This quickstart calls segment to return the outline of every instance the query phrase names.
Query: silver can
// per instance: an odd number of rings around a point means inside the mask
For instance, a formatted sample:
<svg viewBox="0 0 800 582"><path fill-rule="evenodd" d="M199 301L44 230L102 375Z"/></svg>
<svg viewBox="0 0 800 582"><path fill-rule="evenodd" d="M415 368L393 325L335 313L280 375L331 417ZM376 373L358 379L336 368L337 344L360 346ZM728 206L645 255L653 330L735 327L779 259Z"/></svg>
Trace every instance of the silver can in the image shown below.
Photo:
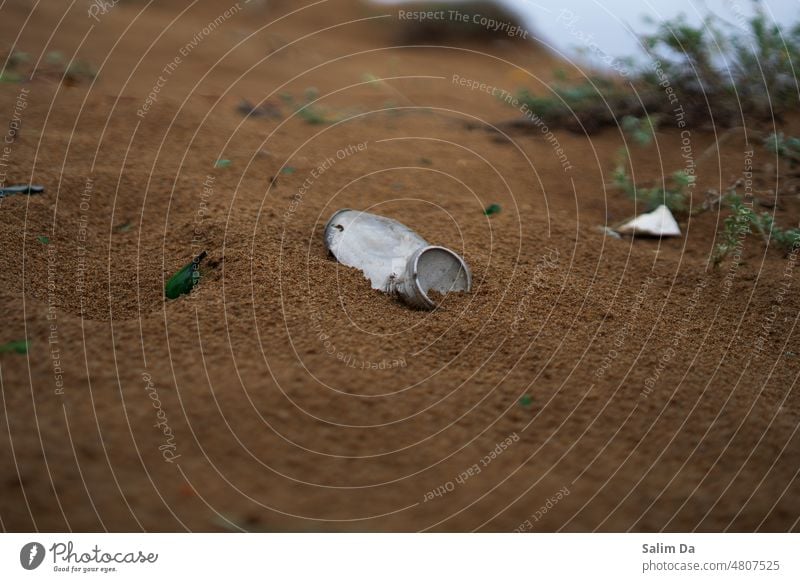
<svg viewBox="0 0 800 582"><path fill-rule="evenodd" d="M436 308L437 302L428 294L433 291L443 294L451 292L468 292L471 288L472 277L466 262L456 253L444 247L431 245L414 231L396 220L357 210L341 209L332 215L325 227L323 235L326 248L341 264L361 270L373 288L401 298L407 304L416 308L430 310Z"/></svg>

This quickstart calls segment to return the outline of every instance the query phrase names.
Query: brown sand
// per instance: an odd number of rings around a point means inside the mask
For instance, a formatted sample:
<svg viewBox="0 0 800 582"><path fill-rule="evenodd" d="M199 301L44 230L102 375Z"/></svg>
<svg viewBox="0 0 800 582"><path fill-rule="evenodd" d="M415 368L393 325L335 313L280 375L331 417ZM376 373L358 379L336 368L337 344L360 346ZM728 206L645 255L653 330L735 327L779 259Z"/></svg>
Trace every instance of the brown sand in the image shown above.
<svg viewBox="0 0 800 582"><path fill-rule="evenodd" d="M298 6L286 2L269 12L257 2L220 24L168 74L163 68L229 5L206 2L184 10L184 2L121 2L96 22L87 17L86 4L40 3L28 21L30 1L5 2L0 21L4 50L23 49L35 60L54 50L83 57L101 70L95 81L66 86L43 74L24 84L0 84L0 110L11 119L21 87L28 88L20 135L11 148L8 181L44 183L47 194L0 200L2 323L0 343L29 337L29 354L0 354L3 412L0 418L0 523L4 530L266 530L270 531L485 530L566 530L799 530L798 282L791 263L753 234L745 240L741 262L706 267L723 215L713 210L681 223L685 236L663 241L606 238L596 227L633 215L633 203L607 184L622 137L614 130L589 137L556 131L572 167L566 172L543 135L518 133L505 140L467 124L513 120L515 111L490 95L452 84L453 74L513 90L552 81L557 62L542 51L512 43L460 48L395 48L396 18L349 22L393 11L336 1L270 22ZM413 312L371 288L362 275L327 258L320 229L339 207L368 209L397 219L463 255L474 270L474 292L448 298L435 312ZM745 133L740 130L700 163L696 205L707 188L722 188L744 172ZM636 180L645 184L682 167L680 131L668 123L651 149L634 148ZM164 280L203 248L210 254L195 294L165 303ZM329 120L360 112L354 119L315 126L296 116L277 95L290 92L298 102L307 87L317 87ZM753 136L758 191L774 187L774 162ZM242 97L256 103L267 96L283 115L244 119L235 109ZM800 200L788 193L776 211L777 224L797 224ZM713 131L691 131L695 158L716 140ZM142 119L137 114L160 75L165 79L156 101ZM337 151L360 143L367 148L337 160ZM502 213L486 218L481 210L491 202L502 205ZM336 162L313 178L311 171L330 157ZM365 84L365 74L400 79ZM59 395L55 368L63 369L63 393ZM216 159L232 160L228 168L213 168Z"/></svg>

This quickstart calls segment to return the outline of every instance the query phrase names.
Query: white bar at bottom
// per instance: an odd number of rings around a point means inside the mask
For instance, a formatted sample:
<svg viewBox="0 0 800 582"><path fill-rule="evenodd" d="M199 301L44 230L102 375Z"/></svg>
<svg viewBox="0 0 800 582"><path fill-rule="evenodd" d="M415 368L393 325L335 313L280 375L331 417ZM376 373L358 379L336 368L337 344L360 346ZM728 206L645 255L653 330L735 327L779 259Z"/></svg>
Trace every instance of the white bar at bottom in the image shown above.
<svg viewBox="0 0 800 582"><path fill-rule="evenodd" d="M159 580L198 575L199 579L254 580L318 580L328 582L406 582L438 579L459 581L576 580L582 577L593 580L693 580L697 581L760 580L772 581L799 580L798 559L800 539L796 534L323 534L244 534L218 533L168 534L4 534L0 535L0 580L100 579L117 581L150 579ZM41 544L34 551L31 543Z"/></svg>

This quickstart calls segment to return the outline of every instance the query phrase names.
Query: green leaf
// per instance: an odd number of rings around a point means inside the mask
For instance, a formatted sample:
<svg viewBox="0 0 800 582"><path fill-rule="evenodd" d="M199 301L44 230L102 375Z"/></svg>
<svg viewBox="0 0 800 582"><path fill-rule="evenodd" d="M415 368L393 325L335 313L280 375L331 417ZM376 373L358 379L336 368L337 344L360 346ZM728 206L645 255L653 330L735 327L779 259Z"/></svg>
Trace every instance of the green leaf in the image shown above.
<svg viewBox="0 0 800 582"><path fill-rule="evenodd" d="M119 233L123 233L127 232L131 229L132 225L131 221L129 220L113 228L114 232Z"/></svg>
<svg viewBox="0 0 800 582"><path fill-rule="evenodd" d="M217 168L226 168L230 166L231 164L231 160L225 159L219 159L215 162L214 167Z"/></svg>
<svg viewBox="0 0 800 582"><path fill-rule="evenodd" d="M194 286L198 284L200 277L199 264L207 255L206 251L202 251L196 258L173 275L167 282L165 288L165 294L168 299L175 299L184 294L190 293Z"/></svg>
<svg viewBox="0 0 800 582"><path fill-rule="evenodd" d="M498 204L490 204L484 211L485 216L490 216L499 213L501 210L501 206Z"/></svg>
<svg viewBox="0 0 800 582"><path fill-rule="evenodd" d="M41 236L37 237L37 239L39 242L46 245L50 243L50 239L46 236Z"/></svg>
<svg viewBox="0 0 800 582"><path fill-rule="evenodd" d="M524 395L519 399L519 403L522 407L526 408L529 408L533 403L533 397L529 395Z"/></svg>
<svg viewBox="0 0 800 582"><path fill-rule="evenodd" d="M28 351L30 345L30 341L26 340L18 340L16 341L12 341L2 345L0 345L0 353L9 353L26 354Z"/></svg>

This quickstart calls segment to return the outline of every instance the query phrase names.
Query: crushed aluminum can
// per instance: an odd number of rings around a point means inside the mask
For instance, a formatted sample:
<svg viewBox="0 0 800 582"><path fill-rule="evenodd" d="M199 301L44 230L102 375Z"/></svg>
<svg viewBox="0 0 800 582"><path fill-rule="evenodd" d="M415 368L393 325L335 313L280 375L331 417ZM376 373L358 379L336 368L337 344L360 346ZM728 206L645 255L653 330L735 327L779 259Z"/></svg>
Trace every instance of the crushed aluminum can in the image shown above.
<svg viewBox="0 0 800 582"><path fill-rule="evenodd" d="M458 254L444 247L431 245L415 232L398 221L366 212L348 209L341 209L332 215L325 227L323 235L326 248L341 264L360 269L371 283L372 288L397 296L412 307L429 310L434 309L438 304L428 295L432 290L444 294L451 292L468 292L471 288L471 273L466 263Z"/></svg>

